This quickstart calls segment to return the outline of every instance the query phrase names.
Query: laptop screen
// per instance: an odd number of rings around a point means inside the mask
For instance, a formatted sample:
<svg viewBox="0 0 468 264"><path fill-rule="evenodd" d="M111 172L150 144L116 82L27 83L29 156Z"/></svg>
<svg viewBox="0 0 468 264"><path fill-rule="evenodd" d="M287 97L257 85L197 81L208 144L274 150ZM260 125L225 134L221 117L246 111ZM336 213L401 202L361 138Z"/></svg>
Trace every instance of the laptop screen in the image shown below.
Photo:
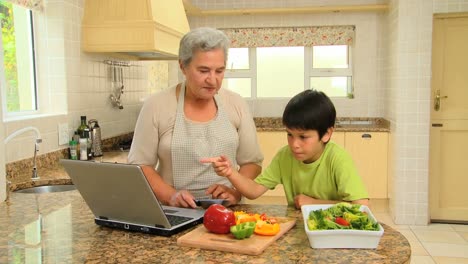
<svg viewBox="0 0 468 264"><path fill-rule="evenodd" d="M166 215L169 213L186 217L191 218L200 223L203 218L204 210L179 208L162 206L154 194L141 169L138 165L130 164L83 161L62 159L60 162L64 167L83 198L93 213L96 219L104 221L121 222L127 224L141 225L151 227L155 227L167 229L173 228Z"/></svg>

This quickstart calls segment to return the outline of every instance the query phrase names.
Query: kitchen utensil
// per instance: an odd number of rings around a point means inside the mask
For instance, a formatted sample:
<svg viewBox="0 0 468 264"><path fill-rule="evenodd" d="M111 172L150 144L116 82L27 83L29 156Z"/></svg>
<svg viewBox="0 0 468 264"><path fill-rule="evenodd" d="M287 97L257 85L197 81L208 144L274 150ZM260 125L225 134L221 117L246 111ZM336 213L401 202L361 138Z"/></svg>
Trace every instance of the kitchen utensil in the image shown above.
<svg viewBox="0 0 468 264"><path fill-rule="evenodd" d="M196 199L194 200L196 204L196 205L201 207L204 209L206 209L213 204L220 204L226 206L227 202L227 200L223 199Z"/></svg>
<svg viewBox="0 0 468 264"><path fill-rule="evenodd" d="M88 126L90 127L91 131L90 136L92 144L91 147L91 153L92 151L94 157L99 157L103 155L102 150L102 145L101 132L100 127L97 120L96 119L92 119L88 121Z"/></svg>
<svg viewBox="0 0 468 264"><path fill-rule="evenodd" d="M123 106L120 98L124 88L123 79L123 71L121 67L117 68L116 66L112 66L112 92L109 97L113 106L123 110Z"/></svg>
<svg viewBox="0 0 468 264"><path fill-rule="evenodd" d="M118 98L120 101L120 97L123 93L124 87L124 80L123 75L124 77L123 71L123 67L120 68L121 83L120 88L118 92Z"/></svg>
<svg viewBox="0 0 468 264"><path fill-rule="evenodd" d="M249 238L242 240L235 239L231 234L218 234L210 233L202 224L195 229L177 239L177 244L180 246L185 246L205 249L231 252L250 255L259 255L270 245L296 225L296 220L292 218L277 217L277 219L280 224L280 232L273 236L263 236L254 234Z"/></svg>

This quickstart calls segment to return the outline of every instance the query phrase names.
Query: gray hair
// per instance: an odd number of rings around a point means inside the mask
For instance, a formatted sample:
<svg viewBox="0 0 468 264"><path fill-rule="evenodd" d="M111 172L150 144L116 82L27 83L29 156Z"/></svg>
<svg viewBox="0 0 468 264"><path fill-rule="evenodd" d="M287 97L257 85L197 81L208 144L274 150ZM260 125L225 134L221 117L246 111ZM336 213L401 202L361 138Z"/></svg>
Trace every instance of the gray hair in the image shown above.
<svg viewBox="0 0 468 264"><path fill-rule="evenodd" d="M217 29L206 27L201 27L192 30L183 36L180 42L179 51L179 59L184 66L187 66L192 61L193 55L196 51L209 51L220 48L224 51L225 57L225 63L226 63L228 54L228 50L230 42L228 38L225 33Z"/></svg>

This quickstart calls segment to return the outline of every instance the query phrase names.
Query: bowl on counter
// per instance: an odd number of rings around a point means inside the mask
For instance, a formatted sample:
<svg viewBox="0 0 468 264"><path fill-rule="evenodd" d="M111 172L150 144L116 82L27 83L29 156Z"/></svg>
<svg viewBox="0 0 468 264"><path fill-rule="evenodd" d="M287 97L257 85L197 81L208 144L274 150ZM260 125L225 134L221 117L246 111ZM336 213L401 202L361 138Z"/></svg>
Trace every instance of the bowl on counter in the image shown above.
<svg viewBox="0 0 468 264"><path fill-rule="evenodd" d="M325 204L321 205L305 205L301 207L304 221L304 226L311 248L364 248L373 249L377 248L384 231L383 227L378 223L379 229L380 230L376 231L363 230L345 229L323 230L309 230L307 223L308 218L311 211L320 210L320 209L324 210L334 205L330 204ZM377 221L370 209L366 206L362 205L360 210L367 214L370 220L377 222Z"/></svg>

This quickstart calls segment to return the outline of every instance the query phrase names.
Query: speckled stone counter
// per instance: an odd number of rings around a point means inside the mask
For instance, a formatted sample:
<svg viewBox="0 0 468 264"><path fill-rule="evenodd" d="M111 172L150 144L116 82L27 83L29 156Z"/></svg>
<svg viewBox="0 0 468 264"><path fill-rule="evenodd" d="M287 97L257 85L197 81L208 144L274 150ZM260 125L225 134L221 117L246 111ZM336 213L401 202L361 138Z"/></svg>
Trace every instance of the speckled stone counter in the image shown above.
<svg viewBox="0 0 468 264"><path fill-rule="evenodd" d="M12 169L9 170L9 172L14 172L10 174L7 173L8 180L10 181L9 189L12 191L28 188L36 186L49 185L68 184L72 184L71 180L68 175L65 171L63 167L59 164L57 159L55 163L50 163L49 167L43 168L38 168L37 173L40 179L32 180L31 178L31 174L29 170L17 173ZM127 158L128 152L118 151L112 151L110 152L104 152L102 157L96 157L95 160L99 161L112 162L127 163Z"/></svg>
<svg viewBox="0 0 468 264"><path fill-rule="evenodd" d="M337 119L335 125L335 131L352 132L389 132L390 128L390 124L388 120L381 118L361 118L342 117ZM281 118L263 117L255 117L254 120L258 131L285 131Z"/></svg>
<svg viewBox="0 0 468 264"><path fill-rule="evenodd" d="M68 154L67 149L57 151L38 156L37 160L38 174L40 179L31 181L33 158L18 161L6 164L6 172L10 190L24 189L29 187L53 184L71 184L71 181L65 171L58 163L61 158L66 158ZM361 118L339 117L337 119L335 131L364 132L389 132L390 122L382 118ZM125 163L128 152L118 150L121 142L129 142L133 136L133 132L123 135L103 140L104 157L96 158L102 161L117 162ZM285 131L280 117L256 117L254 120L258 131Z"/></svg>
<svg viewBox="0 0 468 264"><path fill-rule="evenodd" d="M188 247L178 247L176 239L190 230L185 231L171 237L163 237L146 234L129 232L97 226L94 222L93 215L78 192L78 190L58 193L28 194L12 193L9 202L0 204L0 263L380 263L408 263L410 258L410 245L404 236L388 226L384 225L385 232L377 249L311 249L304 228L301 212L285 205L239 205L231 209L258 212L265 212L269 215L297 218L297 225L271 245L260 256L252 256L216 251L205 250Z"/></svg>

